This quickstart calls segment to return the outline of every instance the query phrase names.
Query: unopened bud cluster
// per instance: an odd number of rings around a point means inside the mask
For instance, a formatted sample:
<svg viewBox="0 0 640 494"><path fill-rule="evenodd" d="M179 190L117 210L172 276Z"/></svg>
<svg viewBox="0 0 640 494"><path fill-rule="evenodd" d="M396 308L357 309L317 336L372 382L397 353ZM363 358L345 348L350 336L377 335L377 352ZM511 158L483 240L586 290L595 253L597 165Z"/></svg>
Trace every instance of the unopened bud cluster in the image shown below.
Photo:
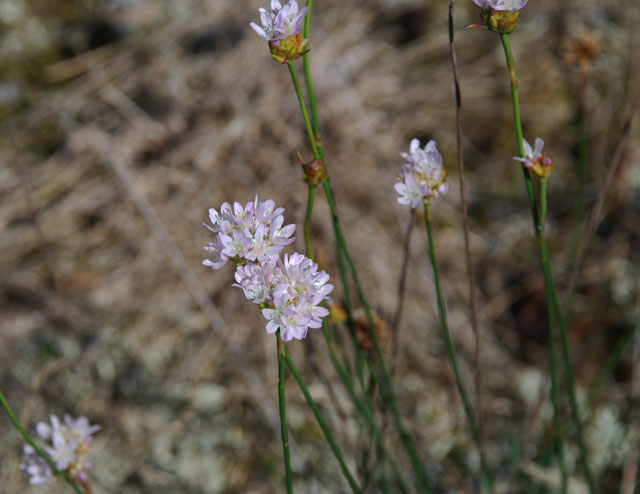
<svg viewBox="0 0 640 494"><path fill-rule="evenodd" d="M329 314L328 310L320 305L334 288L329 282L329 275L319 270L317 264L304 255L297 253L279 258L282 249L293 241L294 225L284 226L283 208L274 209L275 205L272 199L261 203L257 198L246 205L224 203L219 211L210 208L209 214L212 225L204 225L215 234L215 239L204 248L213 256L202 263L219 270L229 259L236 263L235 286L242 289L247 300L259 305L263 315L268 321L266 329L270 334L280 330L283 341L305 338L309 328L319 328L322 324L322 318Z"/></svg>
<svg viewBox="0 0 640 494"><path fill-rule="evenodd" d="M87 471L91 466L88 457L89 447L93 440L93 434L101 429L99 425L90 425L86 416L75 419L68 415L64 415L64 422L60 421L57 416L51 415L49 423L41 422L36 425L36 432L40 438L49 441L49 445L44 448L45 451L53 461L59 471L64 472L72 479L79 479L86 482L87 476ZM43 458L39 456L31 445L25 445L23 450L26 458L20 469L30 476L30 483L34 485L45 485L52 476L51 467Z"/></svg>

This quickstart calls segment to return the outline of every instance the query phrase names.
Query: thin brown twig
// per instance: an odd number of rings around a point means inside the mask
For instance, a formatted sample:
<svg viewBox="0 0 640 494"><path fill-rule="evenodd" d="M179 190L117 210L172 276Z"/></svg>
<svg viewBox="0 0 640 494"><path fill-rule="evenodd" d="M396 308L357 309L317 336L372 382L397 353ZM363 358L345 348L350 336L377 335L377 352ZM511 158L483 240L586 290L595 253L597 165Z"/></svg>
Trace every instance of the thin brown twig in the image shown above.
<svg viewBox="0 0 640 494"><path fill-rule="evenodd" d="M583 230L581 239L575 261L570 272L564 294L565 306L569 306L572 295L587 248L594 234L601 211L610 188L620 166L635 117L640 107L640 95L635 100L624 124L621 135L616 146L613 156L608 166L608 170L596 201L588 217Z"/></svg>
<svg viewBox="0 0 640 494"><path fill-rule="evenodd" d="M480 340L474 269L470 249L470 232L464 175L464 165L462 135L462 103L454 36L453 12L455 2L451 1L449 5L449 15L448 19L449 27L450 50L454 80L456 104L456 127L457 149L461 205L462 209L466 264L469 283L469 294L471 314L471 319L475 340L474 366L475 370L476 402L476 411L478 430L478 444L481 466L480 472L484 472L484 455L483 451L484 433L484 423L482 395L482 376L480 364Z"/></svg>
<svg viewBox="0 0 640 494"><path fill-rule="evenodd" d="M395 313L392 321L391 330L393 338L392 356L390 364L390 372L392 376L395 374L398 350L399 351L400 327L406 292L406 284L409 260L410 244L411 236L415 219L415 209L412 208L408 225L406 231L403 244L403 253L401 273L398 283L398 295Z"/></svg>

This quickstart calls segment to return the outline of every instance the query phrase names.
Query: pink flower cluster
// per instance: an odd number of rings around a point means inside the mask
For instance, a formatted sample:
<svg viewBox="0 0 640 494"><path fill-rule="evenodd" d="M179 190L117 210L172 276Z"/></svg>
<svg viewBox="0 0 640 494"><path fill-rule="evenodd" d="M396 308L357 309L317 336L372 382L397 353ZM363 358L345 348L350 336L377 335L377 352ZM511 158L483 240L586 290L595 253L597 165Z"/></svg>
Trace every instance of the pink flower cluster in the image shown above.
<svg viewBox="0 0 640 494"><path fill-rule="evenodd" d="M284 246L293 242L294 238L289 238L295 229L293 225L283 226L282 208L274 209L274 201L259 202L256 196L254 203L248 203L245 208L235 202L233 209L228 203L224 203L219 214L214 208L209 211L213 226L205 225L216 234L215 240L204 248L213 256L202 263L217 270L231 258L236 264L235 287L241 288L246 298L260 307L263 315L267 320L266 331L271 334L279 330L284 341L305 338L309 328L319 328L322 324L322 318L328 315L328 310L320 305L333 289L327 273L318 270L318 265L304 255L297 253L279 258Z"/></svg>
<svg viewBox="0 0 640 494"><path fill-rule="evenodd" d="M37 423L36 430L39 437L50 442L44 449L51 459L55 462L57 469L64 472L72 479L87 480L87 471L91 466L88 457L89 446L93 439L92 435L100 429L99 425L90 425L86 416L75 419L68 415L64 415L64 422L60 421L56 415L51 415L50 424L43 422ZM26 460L21 466L21 470L30 475L30 483L34 485L45 485L52 475L52 470L45 460L38 455L33 447L25 444L24 449Z"/></svg>
<svg viewBox="0 0 640 494"><path fill-rule="evenodd" d="M399 182L395 184L395 190L399 194L398 203L411 205L412 208L416 208L425 201L448 192L449 186L445 183L446 173L442 164L442 155L438 152L435 140L430 140L424 148L420 148L420 143L418 139L412 139L410 146L410 153L400 153L405 162Z"/></svg>
<svg viewBox="0 0 640 494"><path fill-rule="evenodd" d="M259 8L261 20L263 27L258 26L255 22L249 23L255 31L267 41L273 41L282 40L291 36L301 33L305 16L308 10L307 6L300 10L296 1L290 0L283 8L279 0L271 0L271 12L263 8Z"/></svg>
<svg viewBox="0 0 640 494"><path fill-rule="evenodd" d="M271 200L260 202L256 196L254 201L247 203L245 207L236 202L232 207L228 202L222 205L219 212L213 208L209 210L209 217L212 225L204 225L215 234L214 240L204 247L212 257L203 261L203 264L218 269L225 265L228 259L232 259L236 261L246 260L262 263L278 257L284 246L293 242L295 238L290 238L295 230L295 225L283 226L284 221L283 208L275 209L275 203Z"/></svg>

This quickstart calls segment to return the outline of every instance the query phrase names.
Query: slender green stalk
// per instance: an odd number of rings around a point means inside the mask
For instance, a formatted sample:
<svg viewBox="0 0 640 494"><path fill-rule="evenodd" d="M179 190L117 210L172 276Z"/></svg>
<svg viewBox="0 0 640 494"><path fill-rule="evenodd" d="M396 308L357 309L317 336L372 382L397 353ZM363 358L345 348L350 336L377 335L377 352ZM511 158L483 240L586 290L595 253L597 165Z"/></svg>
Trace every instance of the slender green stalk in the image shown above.
<svg viewBox="0 0 640 494"><path fill-rule="evenodd" d="M359 494L361 490L346 464L345 460L339 447L320 410L311 395L303 379L285 348L285 358L287 365L300 387L309 405L313 411L317 421L325 436L334 454L340 465L341 469L351 488L354 494Z"/></svg>
<svg viewBox="0 0 640 494"><path fill-rule="evenodd" d="M509 34L501 34L500 36L503 46L506 58L510 79L512 100L517 147L520 157L524 158L525 154L523 133L520 112L520 108L518 92L518 83L515 68L515 64L511 48ZM533 222L534 229L538 235L538 215L533 184L529 171L523 164L522 168Z"/></svg>
<svg viewBox="0 0 640 494"><path fill-rule="evenodd" d="M554 448L558 459L561 476L561 493L567 494L567 489L568 477L566 467L560 418L559 414L558 397L557 372L556 368L555 325L553 302L550 290L545 289L547 308L547 316L549 347L549 368L551 384L550 395L553 411L553 422L554 426L553 437ZM539 220L541 223L539 230L544 237L547 209L547 180L541 180L540 185L540 211ZM547 270L543 261L545 285L548 281Z"/></svg>
<svg viewBox="0 0 640 494"><path fill-rule="evenodd" d="M281 424L281 434L285 466L285 483L288 494L292 494L293 492L290 452L288 437L288 428L286 412L285 381L285 361L286 347L279 330L276 333L277 343L278 365L278 385L279 405Z"/></svg>
<svg viewBox="0 0 640 494"><path fill-rule="evenodd" d="M303 66L307 91L310 103L312 121L310 121L298 76L293 62L288 63L292 79L298 99L309 141L315 159L319 160L326 164L326 157L322 141L317 103L310 68L310 50L303 55ZM350 329L351 337L354 347L354 352L357 375L364 393L366 388L363 372L363 363L364 358L353 333L354 325L350 289L346 265L342 251L338 245L337 255L347 314L347 324ZM307 0L306 6L308 10L303 27L303 35L305 39L310 40L310 27L312 8L312 0ZM330 181L328 176L323 183L325 190L330 189ZM339 220L337 215L332 215L334 231Z"/></svg>
<svg viewBox="0 0 640 494"><path fill-rule="evenodd" d="M34 450L37 455L44 459L55 474L59 476L71 486L77 494L83 494L83 491L77 485L65 472L58 469L56 464L44 450L39 447L28 433L22 426L10 406L2 391L0 389L0 402L5 410L11 421L23 438Z"/></svg>
<svg viewBox="0 0 640 494"><path fill-rule="evenodd" d="M423 489L429 492L433 492L433 487L429 477L420 459L413 439L403 426L397 406L390 377L381 348L371 309L358 274L354 261L348 249L341 225L337 219L337 209L329 183L325 181L323 185L332 215L335 219L334 223L338 246L342 251L349 266L359 298L365 311L377 360L380 367L382 380L378 380L376 376L376 372L368 358L367 363L373 379L376 379L383 398L389 404L395 425L399 432L404 446L411 461L415 473Z"/></svg>
<svg viewBox="0 0 640 494"><path fill-rule="evenodd" d="M559 302L549 258L549 254L544 235L544 226L540 221L532 180L528 170L523 164L523 173L533 221L535 234L538 240L545 283L545 290L548 300L552 302L554 311L557 318L561 336L563 362L565 366L571 406L571 413L578 438L578 444L581 451L582 462L591 494L597 493L596 483L589 464L576 397L575 384L569 349L566 322ZM515 130L519 155L524 159L525 155L518 92L518 85L513 57L508 33L500 35L503 46L510 77ZM541 204L540 213L544 211L546 217L546 197L545 204Z"/></svg>
<svg viewBox="0 0 640 494"><path fill-rule="evenodd" d="M292 60L287 63L294 86L303 118L309 141L313 154L316 159L320 159L320 155L315 140L313 131L306 106L302 89L298 76L295 64Z"/></svg>
<svg viewBox="0 0 640 494"><path fill-rule="evenodd" d="M590 466L578 405L575 389L575 382L569 347L566 322L563 315L558 296L556 292L551 269L547 244L541 241L540 246L542 259L545 270L545 286L549 285L549 290L560 328L562 355L565 369L570 401L572 418L576 432L578 443L581 453L581 458L590 493L595 494L598 492L595 479Z"/></svg>
<svg viewBox="0 0 640 494"><path fill-rule="evenodd" d="M363 403L358 397L351 381L345 370L339 362L334 351L330 351L330 356L333 362L334 366L357 410L365 420L374 438L379 449L390 466L393 472L397 482L402 492L408 492L408 488L405 483L399 471L396 463L382 439L381 433L374 416L370 407ZM331 348L334 343L327 324L323 319L322 330L325 336Z"/></svg>
<svg viewBox="0 0 640 494"><path fill-rule="evenodd" d="M303 66L307 91L309 99L314 136L315 143L319 152L319 157L324 163L326 158L321 134L319 116L317 109L317 102L313 86L310 65L310 51L306 52L303 57ZM312 7L312 0L307 0L306 5L308 9L303 28L303 35L305 39L310 39L310 27Z"/></svg>
<svg viewBox="0 0 640 494"><path fill-rule="evenodd" d="M364 418L375 439L376 443L391 467L393 471L399 486L403 492L407 492L407 488L398 469L396 464L382 440L379 428L376 423L369 404L364 405L355 392L351 378L339 361L337 357L335 346L335 342L327 324L326 319L323 319L322 330L329 349L329 354L333 364L348 393L355 405L356 409ZM305 236L305 248L307 256L312 259L313 257L311 242L310 226L315 194L315 187L309 186L307 205L304 226Z"/></svg>
<svg viewBox="0 0 640 494"><path fill-rule="evenodd" d="M444 337L454 373L456 384L462 399L465 413L474 440L479 447L479 433L474 413L463 382L461 376L453 343L448 325L445 302L442 293L439 275L439 271L433 236L432 216L430 202L425 202L425 222L429 245L429 250L430 260L432 265L439 313Z"/></svg>
<svg viewBox="0 0 640 494"><path fill-rule="evenodd" d="M403 427L392 390L390 379L379 343L370 307L360 281L358 273L346 243L338 216L329 176L322 183L331 211L332 218L338 249L338 258L345 295L349 294L349 287L344 260L348 264L359 296L366 313L377 357L380 362L384 385L379 386L383 396L390 404L395 423L421 485L429 492L434 491L431 482L418 456L413 440ZM315 95L310 72L309 57L308 52L304 57L305 80L313 117L313 127L310 121L297 74L292 61L288 63L289 68L298 99L300 107L314 157L324 162L326 161L322 142ZM305 20L303 34L308 40L310 28L310 18L312 2L307 0L309 11ZM356 364L364 359L358 346L356 344ZM365 359L374 381L376 380L375 373L369 360ZM349 307L347 307L350 320L351 318Z"/></svg>

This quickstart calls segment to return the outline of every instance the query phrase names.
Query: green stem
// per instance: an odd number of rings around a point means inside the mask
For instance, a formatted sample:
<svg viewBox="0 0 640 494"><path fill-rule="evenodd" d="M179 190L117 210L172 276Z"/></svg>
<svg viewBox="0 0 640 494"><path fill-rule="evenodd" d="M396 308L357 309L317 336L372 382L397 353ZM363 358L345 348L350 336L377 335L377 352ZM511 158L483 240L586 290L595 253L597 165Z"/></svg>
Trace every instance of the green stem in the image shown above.
<svg viewBox="0 0 640 494"><path fill-rule="evenodd" d="M429 492L434 491L431 482L419 458L413 439L403 426L397 406L389 374L381 348L371 309L360 279L355 263L347 246L345 236L338 218L336 205L329 182L325 179L323 186L334 221L334 226L338 247L343 253L350 269L359 298L365 311L377 360L380 366L382 379L377 382L384 400L389 404L395 425L399 432L404 446L411 461L415 473L422 487ZM374 379L376 371L372 367L371 362L367 358L367 364Z"/></svg>
<svg viewBox="0 0 640 494"><path fill-rule="evenodd" d="M447 348L453 369L457 387L462 399L464 411L474 440L479 448L479 434L476 421L472 407L462 380L453 343L448 325L445 301L442 293L434 241L431 209L430 202L425 202L425 222L429 245L429 254L433 270L437 301L440 319Z"/></svg>
<svg viewBox="0 0 640 494"><path fill-rule="evenodd" d="M538 239L545 282L545 290L547 298L553 305L560 329L563 360L566 371L571 407L572 420L577 433L583 466L591 494L595 494L597 490L594 478L590 468L580 419L575 390L575 384L569 350L566 322L559 302L551 268L548 249L544 235L544 225L540 222L531 177L527 168L523 166L523 171L536 237ZM508 33L500 35L503 46L510 78L515 129L518 149L520 157L525 158L518 92L518 85L513 57ZM545 204L541 206L540 214L544 211L546 217L546 197Z"/></svg>
<svg viewBox="0 0 640 494"><path fill-rule="evenodd" d="M551 295L551 290L547 288L550 280L547 273L550 271L548 261L545 265L544 259L542 265L544 274L547 311L548 336L549 340L549 368L551 384L550 397L553 409L553 422L554 426L553 437L554 446L558 460L561 477L561 493L567 494L567 486L568 478L564 454L563 441L559 411L558 400L557 369L556 371L555 324L553 306L553 301ZM538 230L544 235L547 211L547 180L541 180L540 185L540 224Z"/></svg>
<svg viewBox="0 0 640 494"><path fill-rule="evenodd" d="M338 259L341 272L341 278L345 294L345 301L349 301L346 310L353 329L350 306L349 285L346 273L345 259L350 268L358 294L366 312L377 356L380 361L386 386L379 386L383 395L390 403L394 419L417 476L420 480L422 486L430 492L434 490L419 458L411 437L402 426L392 390L391 383L380 347L370 308L360 282L356 268L347 246L339 220L329 177L323 181L323 188L331 209L332 218L338 249ZM295 87L309 140L315 159L319 159L326 165L326 159L322 142L316 100L310 71L309 54L303 56L305 78L313 119L313 126L311 126L295 68L292 62L288 63L293 83ZM308 11L303 30L303 35L309 40L312 0L307 0ZM355 349L357 366L365 359L374 380L377 380L369 360L364 358L356 341ZM359 372L362 384L364 382Z"/></svg>
<svg viewBox="0 0 640 494"><path fill-rule="evenodd" d="M321 412L312 397L302 377L299 373L289 354L285 349L285 358L287 365L300 387L309 405L313 411L317 421L325 436L334 454L340 465L341 469L351 488L354 494L359 494L361 490L350 471L338 446Z"/></svg>
<svg viewBox="0 0 640 494"><path fill-rule="evenodd" d="M322 142L316 99L311 77L309 51L303 57L305 80L309 97L313 120L313 125L310 121L301 86L295 67L294 62L287 62L296 93L311 148L315 159L319 160L326 164L326 158ZM365 389L364 377L362 371L362 362L364 358L355 339L351 298L347 272L343 256L340 247L337 253L341 282L343 287L347 317L347 323L351 333L354 349L357 372L361 385ZM303 33L305 38L309 40L310 28L310 20L312 5L312 0L307 1L308 12L305 18ZM323 183L324 188L331 187L328 176ZM335 229L338 218L332 213Z"/></svg>
<svg viewBox="0 0 640 494"><path fill-rule="evenodd" d="M276 333L277 342L278 364L278 385L279 405L281 424L281 433L285 466L285 483L288 494L292 494L293 492L290 452L288 437L288 428L286 412L285 381L285 363L286 347L279 330Z"/></svg>
<svg viewBox="0 0 640 494"><path fill-rule="evenodd" d="M545 285L549 285L549 289L553 304L560 328L562 354L566 375L570 400L572 418L576 431L578 443L581 453L581 458L590 493L595 494L598 492L595 480L590 466L578 405L575 388L575 382L569 347L567 326L563 315L558 296L556 291L550 264L548 249L543 240L540 245L543 264L546 264L545 271Z"/></svg>
<svg viewBox="0 0 640 494"><path fill-rule="evenodd" d="M298 100L307 133L314 157L315 159L320 159L320 155L315 140L313 131L306 106L302 89L294 62L291 61L287 63Z"/></svg>
<svg viewBox="0 0 640 494"><path fill-rule="evenodd" d="M71 486L77 494L83 494L83 492L69 476L65 472L58 469L56 464L44 450L39 447L28 433L22 426L10 406L1 390L0 391L0 402L5 410L11 421L23 438L34 450L37 455L44 459L55 474L59 476Z"/></svg>
<svg viewBox="0 0 640 494"><path fill-rule="evenodd" d="M376 422L370 407L366 405L358 398L350 378L340 363L333 348L334 342L329 330L327 323L323 320L322 330L330 348L330 357L336 370L344 385L358 412L365 420L374 438L379 449L390 466L393 472L397 482L402 492L408 492L408 488L405 483L392 456L382 440L380 429Z"/></svg>
<svg viewBox="0 0 640 494"><path fill-rule="evenodd" d="M325 162L326 158L321 134L319 116L317 108L317 102L313 86L310 67L310 50L303 55L303 67L305 76L305 80L310 106L315 143L319 152L319 159ZM303 35L305 39L310 39L310 26L312 7L312 0L307 0L306 5L308 9L304 24Z"/></svg>
<svg viewBox="0 0 640 494"><path fill-rule="evenodd" d="M523 139L523 133L520 112L520 108L518 92L518 83L515 68L515 64L511 48L509 34L501 34L500 37L503 45L510 77L511 90L515 129L518 151L521 158L526 158ZM529 170L523 164L522 169L533 221L534 230L538 233L537 230L539 223L534 190L532 181Z"/></svg>
<svg viewBox="0 0 640 494"><path fill-rule="evenodd" d="M407 492L407 488L392 457L384 444L378 427L369 406L365 406L357 396L353 387L352 380L339 361L335 347L335 343L328 326L326 319L323 319L322 330L329 350L329 354L336 371L344 385L358 412L363 416L373 435L380 450L390 465L396 477L397 482L403 492ZM309 186L307 205L304 226L305 236L305 248L308 258L313 259L310 230L310 226L315 194L315 186Z"/></svg>

